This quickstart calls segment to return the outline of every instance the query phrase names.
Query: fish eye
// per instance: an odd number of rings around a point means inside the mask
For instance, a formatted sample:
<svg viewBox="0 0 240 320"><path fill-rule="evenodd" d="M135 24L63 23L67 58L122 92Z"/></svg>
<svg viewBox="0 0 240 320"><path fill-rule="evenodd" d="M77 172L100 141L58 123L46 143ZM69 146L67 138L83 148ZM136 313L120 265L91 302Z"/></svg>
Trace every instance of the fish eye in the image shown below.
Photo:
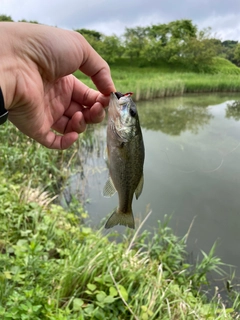
<svg viewBox="0 0 240 320"><path fill-rule="evenodd" d="M129 111L131 116L134 117L136 116L137 112L136 108L135 107L131 107Z"/></svg>

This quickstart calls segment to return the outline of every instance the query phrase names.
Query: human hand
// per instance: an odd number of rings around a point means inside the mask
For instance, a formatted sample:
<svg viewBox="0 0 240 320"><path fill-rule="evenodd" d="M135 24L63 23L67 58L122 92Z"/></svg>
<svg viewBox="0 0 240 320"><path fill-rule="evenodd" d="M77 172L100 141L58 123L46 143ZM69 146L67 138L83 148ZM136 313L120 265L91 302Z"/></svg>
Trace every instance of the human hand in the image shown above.
<svg viewBox="0 0 240 320"><path fill-rule="evenodd" d="M48 148L59 149L66 149L76 141L79 133L84 131L87 123L96 123L103 120L105 113L104 108L108 105L110 92L116 91L110 74L110 70L107 64L79 33L52 27L37 24L2 22L0 26L0 82L5 102L5 107L9 112L9 120L24 133ZM91 89L74 77L72 73L79 69L90 77L99 91Z"/></svg>

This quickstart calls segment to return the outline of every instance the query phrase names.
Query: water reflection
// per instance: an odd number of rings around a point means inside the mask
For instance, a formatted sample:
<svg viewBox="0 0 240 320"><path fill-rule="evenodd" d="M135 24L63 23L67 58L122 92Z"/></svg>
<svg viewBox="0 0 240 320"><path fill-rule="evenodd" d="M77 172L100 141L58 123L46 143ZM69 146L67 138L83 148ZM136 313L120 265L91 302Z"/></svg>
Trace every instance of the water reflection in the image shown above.
<svg viewBox="0 0 240 320"><path fill-rule="evenodd" d="M171 226L176 234L182 236L186 234L191 223L195 219L188 241L189 251L196 252L200 249L208 252L215 241L219 239L217 254L226 262L240 267L239 237L240 221L239 211L240 205L239 191L240 187L240 117L240 95L214 94L216 95L190 95L178 98L170 98L147 102L138 103L138 107L142 125L146 151L146 159L144 168L145 178L144 190L138 201L134 200L133 204L136 226L146 214L146 209L149 205L153 212L144 227L153 230L157 220L163 220L165 214L172 215ZM85 146L80 147L79 155L82 160L82 168L84 174L77 173L72 176L67 193L76 195L81 201L90 199L86 206L90 216L90 224L98 228L103 220L117 204L117 196L107 199L102 196L102 190L108 175L104 158L106 142L106 122L91 129ZM119 232L125 232L124 227L118 227Z"/></svg>
<svg viewBox="0 0 240 320"><path fill-rule="evenodd" d="M190 99L190 102L183 98L174 99L166 98L167 99L155 100L151 101L142 103L138 103L139 108L142 108L141 113L141 123L142 127L151 130L159 130L167 134L172 135L179 135L184 131L188 130L196 134L200 128L209 123L212 117L212 116L208 109L207 110L208 104L200 104L196 103L195 106Z"/></svg>
<svg viewBox="0 0 240 320"><path fill-rule="evenodd" d="M237 121L239 121L240 119L240 101L238 100L236 101L231 102L233 103L227 103L226 112L226 118L232 118L236 120Z"/></svg>

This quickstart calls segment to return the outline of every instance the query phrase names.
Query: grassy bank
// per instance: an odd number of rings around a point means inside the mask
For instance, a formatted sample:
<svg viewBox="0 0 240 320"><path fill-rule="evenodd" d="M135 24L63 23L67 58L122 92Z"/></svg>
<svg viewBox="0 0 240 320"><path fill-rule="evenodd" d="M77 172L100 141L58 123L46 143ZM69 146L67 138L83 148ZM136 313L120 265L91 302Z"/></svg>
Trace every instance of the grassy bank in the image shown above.
<svg viewBox="0 0 240 320"><path fill-rule="evenodd" d="M113 241L114 235L110 239L82 225L79 218L71 212L65 212L61 207L49 204L48 196L41 192L24 188L7 181L1 173L0 196L0 315L1 319L104 319L194 319L227 319L238 318L239 298L235 296L231 306L226 307L218 291L210 302L200 290L207 282L207 274L211 269L221 273L221 261L214 256L214 247L208 255L204 254L193 267L186 262L186 250L185 239L178 239L166 225L160 223L153 237L146 232L135 238L133 232L123 237L123 241L117 244ZM80 218L83 211L79 211Z"/></svg>
<svg viewBox="0 0 240 320"><path fill-rule="evenodd" d="M184 67L177 67L161 64L153 68L149 67L139 68L141 67L133 66L120 65L114 64L111 68L112 76L118 91L123 92L131 91L135 93L134 97L136 101L172 96L178 96L187 93L216 92L235 92L240 91L240 69L227 60L219 58L217 58L211 70L207 73L194 73L184 69ZM90 80L78 71L75 75L90 86L94 87Z"/></svg>
<svg viewBox="0 0 240 320"><path fill-rule="evenodd" d="M54 152L29 141L10 124L6 124L0 127L1 156L0 163L0 319L42 319L60 320L77 319L137 319L141 320L168 319L239 319L240 296L232 287L227 305L217 288L210 302L203 290L208 291L208 273L214 270L221 274L222 263L214 254L214 248L207 254L202 254L196 262L189 265L186 252L186 238L178 239L165 222L160 223L153 236L146 232L137 236L133 231L121 236L122 240L119 244L114 240L116 235L102 236L101 231L95 231L85 226L82 221L86 214L80 204L73 203L67 211L50 201L63 181L68 175L68 169L75 160L74 166L78 165L77 152L84 141L84 134L79 140L79 144L65 152Z"/></svg>

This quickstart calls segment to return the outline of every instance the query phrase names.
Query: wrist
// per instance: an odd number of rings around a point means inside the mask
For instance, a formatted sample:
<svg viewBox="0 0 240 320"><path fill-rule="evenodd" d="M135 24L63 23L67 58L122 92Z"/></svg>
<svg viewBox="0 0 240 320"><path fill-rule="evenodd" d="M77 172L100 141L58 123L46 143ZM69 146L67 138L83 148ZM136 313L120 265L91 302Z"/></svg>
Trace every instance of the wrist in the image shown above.
<svg viewBox="0 0 240 320"><path fill-rule="evenodd" d="M0 88L0 125L6 122L6 121L8 117L8 112L5 108L4 98L2 93L1 86Z"/></svg>
<svg viewBox="0 0 240 320"><path fill-rule="evenodd" d="M0 50L0 85L4 102L4 109L9 110L14 103L14 98L16 89L17 75L18 70L16 54L14 52L14 43L16 43L14 35L9 28L12 23L8 23L0 22L0 44L1 42Z"/></svg>

